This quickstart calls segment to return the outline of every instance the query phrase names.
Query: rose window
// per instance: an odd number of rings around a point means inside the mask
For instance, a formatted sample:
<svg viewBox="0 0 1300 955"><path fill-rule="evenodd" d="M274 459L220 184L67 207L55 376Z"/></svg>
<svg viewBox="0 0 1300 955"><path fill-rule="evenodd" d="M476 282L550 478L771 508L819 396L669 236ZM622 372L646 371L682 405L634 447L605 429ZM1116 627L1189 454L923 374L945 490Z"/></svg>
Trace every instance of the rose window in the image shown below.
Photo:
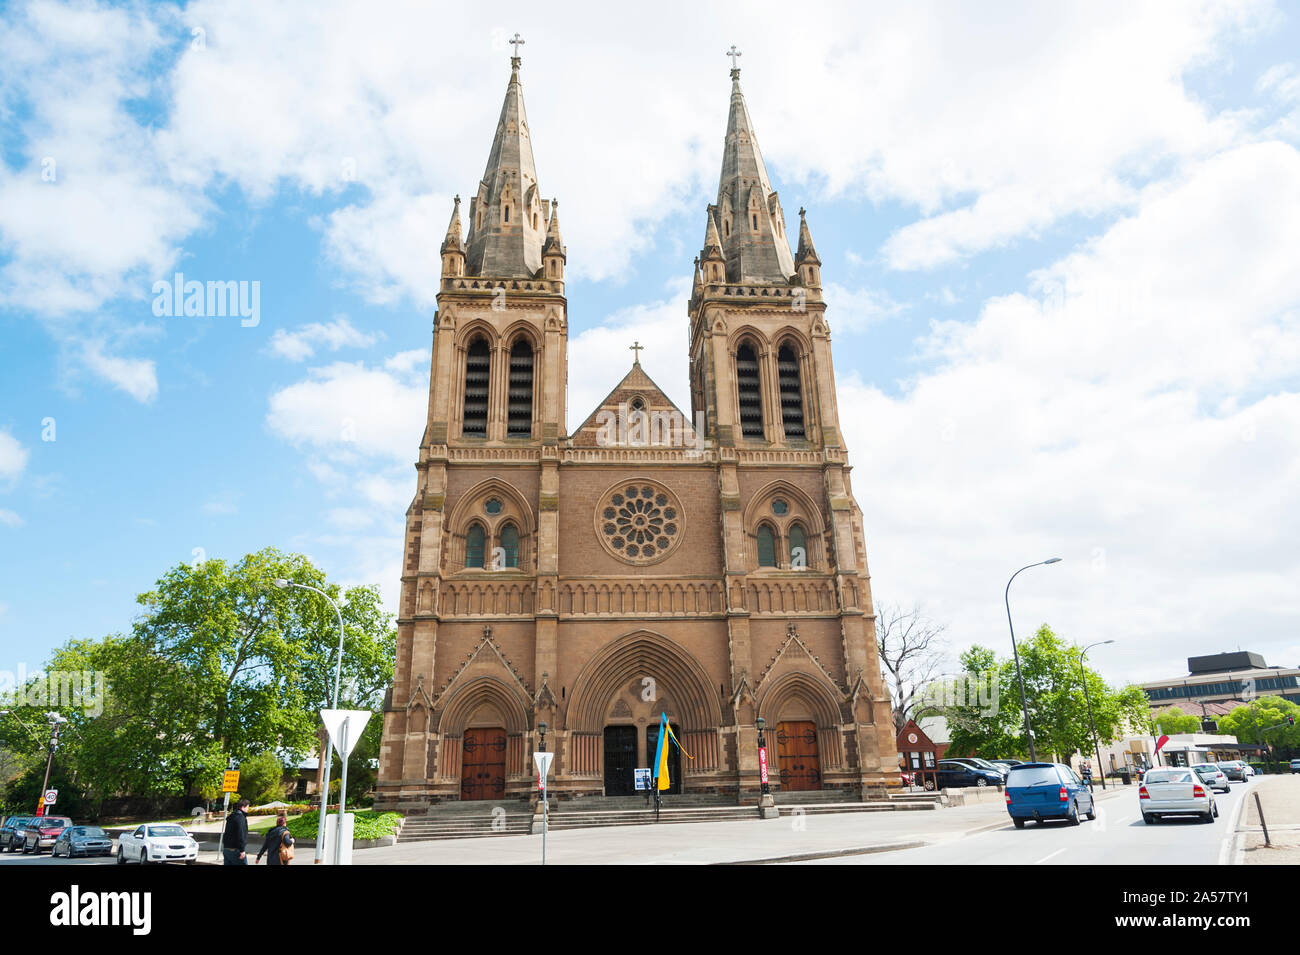
<svg viewBox="0 0 1300 955"><path fill-rule="evenodd" d="M662 486L644 482L626 482L607 491L596 515L598 536L606 548L622 559L634 563L649 563L664 558L682 536L680 508L675 498Z"/></svg>

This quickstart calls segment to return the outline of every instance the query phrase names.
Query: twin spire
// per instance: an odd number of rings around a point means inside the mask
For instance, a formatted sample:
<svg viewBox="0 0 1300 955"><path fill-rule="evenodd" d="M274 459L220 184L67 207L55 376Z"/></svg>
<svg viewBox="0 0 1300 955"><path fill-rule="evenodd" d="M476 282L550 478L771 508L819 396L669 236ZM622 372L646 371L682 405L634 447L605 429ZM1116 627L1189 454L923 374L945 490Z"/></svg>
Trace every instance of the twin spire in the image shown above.
<svg viewBox="0 0 1300 955"><path fill-rule="evenodd" d="M541 276L544 256L564 255L556 202L541 199L519 73L521 62L517 47L525 41L515 34L510 79L483 177L469 203L468 237L461 242L460 200L457 196L442 252L455 250L464 256L464 275L506 278L529 278ZM786 284L796 280L797 265L816 255L806 223L801 215L797 257L793 256L779 199L770 182L739 81L738 50L730 49L732 90L717 203L709 206L704 258L725 261L725 280L731 282Z"/></svg>

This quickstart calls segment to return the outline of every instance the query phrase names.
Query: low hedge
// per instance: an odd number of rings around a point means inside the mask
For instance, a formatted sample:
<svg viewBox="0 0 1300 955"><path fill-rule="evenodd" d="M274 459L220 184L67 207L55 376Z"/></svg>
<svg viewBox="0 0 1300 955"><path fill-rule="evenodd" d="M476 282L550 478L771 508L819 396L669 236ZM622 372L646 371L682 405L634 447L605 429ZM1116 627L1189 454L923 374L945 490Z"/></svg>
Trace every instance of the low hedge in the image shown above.
<svg viewBox="0 0 1300 955"><path fill-rule="evenodd" d="M402 816L395 812L376 813L372 811L364 810L355 813L353 840L363 840L376 839L396 833ZM319 811L313 810L291 818L288 823L288 829L295 838L316 839L319 822Z"/></svg>

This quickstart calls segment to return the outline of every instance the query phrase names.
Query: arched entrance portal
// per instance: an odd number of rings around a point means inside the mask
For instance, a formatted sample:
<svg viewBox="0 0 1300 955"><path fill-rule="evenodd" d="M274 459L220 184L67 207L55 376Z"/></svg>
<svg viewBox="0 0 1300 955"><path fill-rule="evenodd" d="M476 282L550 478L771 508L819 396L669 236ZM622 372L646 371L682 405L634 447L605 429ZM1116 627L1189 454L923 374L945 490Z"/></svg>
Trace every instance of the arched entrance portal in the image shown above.
<svg viewBox="0 0 1300 955"><path fill-rule="evenodd" d="M635 794L634 773L637 757L637 738L636 727L631 725L605 726L604 733L604 788L606 796L619 796Z"/></svg>
<svg viewBox="0 0 1300 955"><path fill-rule="evenodd" d="M507 739L505 728L494 727L490 728L467 728L463 733L462 752L461 800L498 800L504 798L505 788Z"/></svg>

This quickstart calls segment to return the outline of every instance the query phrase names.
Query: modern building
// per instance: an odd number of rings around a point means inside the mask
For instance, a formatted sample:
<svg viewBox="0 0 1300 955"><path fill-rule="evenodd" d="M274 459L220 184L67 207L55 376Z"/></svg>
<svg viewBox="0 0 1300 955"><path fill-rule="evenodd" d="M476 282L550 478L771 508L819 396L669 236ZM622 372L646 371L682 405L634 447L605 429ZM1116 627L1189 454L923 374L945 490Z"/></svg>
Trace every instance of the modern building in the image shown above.
<svg viewBox="0 0 1300 955"><path fill-rule="evenodd" d="M1188 673L1184 676L1144 683L1142 687L1153 709L1162 709L1176 705L1185 712L1208 717L1212 715L1207 706L1202 713L1202 704L1219 703L1243 703L1265 695L1279 696L1300 704L1300 669L1268 666L1260 653L1237 651L1188 658Z"/></svg>
<svg viewBox="0 0 1300 955"><path fill-rule="evenodd" d="M567 256L555 201L542 197L520 82L520 59L515 56L486 169L464 212L457 197L441 252L427 420L418 451L416 494L407 512L394 684L386 699L376 807L418 811L440 801L526 799L535 791L534 750L554 752L550 789L559 799L633 794L635 768L650 766L664 713L683 751L670 749L674 791L745 796L759 792L758 719L765 720L775 789L838 789L857 797L899 784L895 734L877 655L862 514L854 499L838 409L819 259L802 209L792 232L765 166L734 67L716 204L710 204L688 307L691 416L684 415L643 370L637 343L630 371L578 368L583 376L611 375L609 396L574 431L567 429ZM638 188L631 168L626 181L591 184L591 204L609 190Z"/></svg>

